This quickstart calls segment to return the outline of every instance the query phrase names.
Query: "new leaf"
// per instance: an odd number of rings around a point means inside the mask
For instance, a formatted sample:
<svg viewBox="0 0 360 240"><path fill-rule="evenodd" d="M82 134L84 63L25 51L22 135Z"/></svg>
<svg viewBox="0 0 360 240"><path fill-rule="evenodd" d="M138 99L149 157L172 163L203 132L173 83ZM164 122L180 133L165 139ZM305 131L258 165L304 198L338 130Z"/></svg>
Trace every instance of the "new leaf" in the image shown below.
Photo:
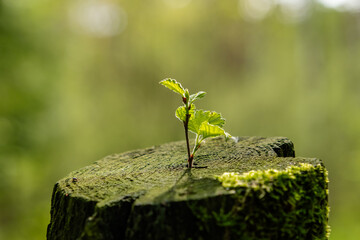
<svg viewBox="0 0 360 240"><path fill-rule="evenodd" d="M179 107L178 107L175 113L175 115L180 121L185 122L186 120L186 108L185 106L181 106ZM189 111L190 116L189 120L193 119L194 116L195 106L194 104L191 104L191 107Z"/></svg>
<svg viewBox="0 0 360 240"><path fill-rule="evenodd" d="M203 122L200 127L199 129L199 133L198 134L202 136L202 139L205 139L211 137L215 137L223 135L226 136L224 129L218 126L210 124L207 122Z"/></svg>
<svg viewBox="0 0 360 240"><path fill-rule="evenodd" d="M209 137L214 137L224 135L226 138L231 137L228 133L224 131L223 126L225 122L225 120L219 113L212 111L197 110L195 113L194 117L190 119L188 126L190 131L200 136L202 140Z"/></svg>
<svg viewBox="0 0 360 240"><path fill-rule="evenodd" d="M203 98L206 94L206 92L201 91L195 94L190 95L190 103L193 103L195 100Z"/></svg>
<svg viewBox="0 0 360 240"><path fill-rule="evenodd" d="M195 115L193 119L190 119L189 124L189 130L196 134L200 133L199 132L200 127L203 122L207 122L210 124L221 127L224 125L225 121L225 120L219 113L212 111L197 110L196 112L195 110Z"/></svg>
<svg viewBox="0 0 360 240"><path fill-rule="evenodd" d="M185 90L179 82L178 82L174 79L169 78L158 82L163 85L169 89L185 97Z"/></svg>

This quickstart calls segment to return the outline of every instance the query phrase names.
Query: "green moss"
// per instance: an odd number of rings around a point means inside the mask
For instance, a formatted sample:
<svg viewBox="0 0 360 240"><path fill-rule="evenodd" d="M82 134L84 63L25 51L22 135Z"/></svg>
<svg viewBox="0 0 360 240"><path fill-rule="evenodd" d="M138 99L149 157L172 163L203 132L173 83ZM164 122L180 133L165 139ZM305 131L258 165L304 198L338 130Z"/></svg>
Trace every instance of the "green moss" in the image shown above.
<svg viewBox="0 0 360 240"><path fill-rule="evenodd" d="M328 179L326 169L320 164L313 165L306 163L301 163L296 166L290 166L283 170L270 169L266 170L256 170L243 173L230 173L228 172L216 177L228 191L235 191L233 198L233 203L231 208L226 205L220 207L218 211L209 210L207 206L195 204L191 207L199 220L199 229L216 228L231 239L328 239L330 230L328 224L329 207L328 204Z"/></svg>

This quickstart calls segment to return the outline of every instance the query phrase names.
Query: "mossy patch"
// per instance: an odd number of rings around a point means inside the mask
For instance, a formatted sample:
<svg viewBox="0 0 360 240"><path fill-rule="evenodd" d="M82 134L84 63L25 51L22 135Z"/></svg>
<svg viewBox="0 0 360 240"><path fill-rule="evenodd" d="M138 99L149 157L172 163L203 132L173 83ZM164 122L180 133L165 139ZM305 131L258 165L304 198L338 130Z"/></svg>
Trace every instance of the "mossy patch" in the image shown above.
<svg viewBox="0 0 360 240"><path fill-rule="evenodd" d="M211 229L218 228L223 234L222 238L233 239L323 239L328 239L330 230L328 223L329 208L328 203L328 181L327 172L323 165L319 164L314 165L306 163L301 163L296 166L290 166L283 170L270 169L266 170L253 170L242 174L238 173L228 172L216 177L228 191L235 192L232 196L233 200L232 206L225 205L216 211L194 203L191 207L200 221L197 221L200 229Z"/></svg>

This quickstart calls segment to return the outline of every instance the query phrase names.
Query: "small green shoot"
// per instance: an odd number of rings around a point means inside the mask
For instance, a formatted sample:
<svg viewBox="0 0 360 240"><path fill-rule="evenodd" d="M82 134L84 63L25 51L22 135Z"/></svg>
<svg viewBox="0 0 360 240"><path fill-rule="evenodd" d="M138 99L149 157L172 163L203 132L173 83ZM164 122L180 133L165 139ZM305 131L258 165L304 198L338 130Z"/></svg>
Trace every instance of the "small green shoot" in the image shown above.
<svg viewBox="0 0 360 240"><path fill-rule="evenodd" d="M202 142L207 138L220 136L222 135L226 137L226 140L232 136L230 134L224 131L223 126L225 123L225 119L219 113L212 111L197 110L194 104L195 101L202 98L206 95L206 92L200 91L194 94L190 94L188 89L183 88L181 84L174 79L169 78L161 81L160 80L160 84L177 93L181 95L182 99L183 105L176 109L175 115L184 125L188 156L188 168L192 168L194 156L197 151L200 147ZM190 149L188 133L190 131L195 134L195 143L192 151L190 153Z"/></svg>

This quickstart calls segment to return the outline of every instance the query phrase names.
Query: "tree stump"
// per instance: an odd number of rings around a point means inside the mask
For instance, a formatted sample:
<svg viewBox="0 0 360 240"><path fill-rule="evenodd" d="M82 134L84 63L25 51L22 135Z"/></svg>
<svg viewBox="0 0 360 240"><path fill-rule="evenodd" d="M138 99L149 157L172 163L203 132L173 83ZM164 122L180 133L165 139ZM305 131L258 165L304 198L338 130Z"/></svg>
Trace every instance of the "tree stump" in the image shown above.
<svg viewBox="0 0 360 240"><path fill-rule="evenodd" d="M313 158L296 158L293 144L289 139L281 137L262 138L258 137L241 137L237 142L220 138L209 140L201 146L194 161L196 169L186 169L187 157L185 141L174 142L148 148L108 156L88 166L73 172L55 184L51 204L51 220L47 230L47 239L225 239L327 239L329 230L328 225L328 185L326 169L320 160Z"/></svg>

